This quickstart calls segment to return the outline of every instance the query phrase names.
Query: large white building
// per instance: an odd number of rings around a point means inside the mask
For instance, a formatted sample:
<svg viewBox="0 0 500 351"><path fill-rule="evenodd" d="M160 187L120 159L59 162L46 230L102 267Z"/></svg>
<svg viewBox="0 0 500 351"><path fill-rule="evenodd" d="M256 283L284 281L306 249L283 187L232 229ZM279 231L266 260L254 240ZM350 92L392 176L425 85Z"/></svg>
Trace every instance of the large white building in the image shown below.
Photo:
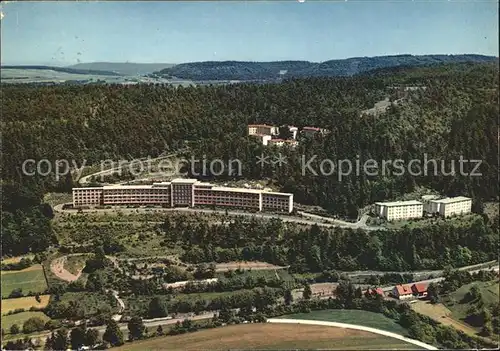
<svg viewBox="0 0 500 351"><path fill-rule="evenodd" d="M379 216L389 221L396 220L410 219L415 218L419 218L423 216L423 205L420 201L411 200L409 201L383 202L379 202L375 203L376 213Z"/></svg>
<svg viewBox="0 0 500 351"><path fill-rule="evenodd" d="M195 179L175 179L170 182L155 183L151 185L116 185L86 188L73 188L73 207L108 205L114 206L123 205L152 205L174 207L216 206L229 207L260 211L272 211L293 212L293 194L250 189L223 187L216 186L212 184L199 182Z"/></svg>
<svg viewBox="0 0 500 351"><path fill-rule="evenodd" d="M449 217L453 215L459 215L469 213L471 212L472 204L472 199L467 197L459 196L457 197L447 198L436 200L429 200L428 213L437 213L444 217Z"/></svg>

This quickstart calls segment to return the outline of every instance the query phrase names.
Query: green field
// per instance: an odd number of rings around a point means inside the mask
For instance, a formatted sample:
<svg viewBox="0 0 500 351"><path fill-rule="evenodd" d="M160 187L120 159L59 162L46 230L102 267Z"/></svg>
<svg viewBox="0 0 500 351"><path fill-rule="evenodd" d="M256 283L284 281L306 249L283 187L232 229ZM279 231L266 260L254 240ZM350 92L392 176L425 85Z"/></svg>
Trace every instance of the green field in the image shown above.
<svg viewBox="0 0 500 351"><path fill-rule="evenodd" d="M344 350L377 349L383 350L394 349L418 349L418 347L395 339L361 331L340 328L310 325L260 323L258 324L234 325L219 328L204 330L182 335L152 338L147 340L128 343L117 349L124 351L166 350L201 350L205 349L214 350L243 349L289 349L339 349Z"/></svg>
<svg viewBox="0 0 500 351"><path fill-rule="evenodd" d="M14 289L21 288L23 293L25 294L29 292L43 292L47 289L47 285L42 266L40 265L36 265L21 271L1 271L1 280L2 298L8 297L9 295Z"/></svg>
<svg viewBox="0 0 500 351"><path fill-rule="evenodd" d="M278 318L293 319L304 319L313 320L334 322L354 324L365 326L388 331L402 335L406 335L406 329L401 326L393 320L379 313L361 310L329 310L313 311L309 313L302 313L287 315Z"/></svg>
<svg viewBox="0 0 500 351"><path fill-rule="evenodd" d="M37 312L24 312L3 316L1 318L2 329L4 329L6 333L10 333L10 327L16 323L22 331L23 323L27 320L32 317L38 317L46 321L50 320L50 318L42 312L35 311Z"/></svg>
<svg viewBox="0 0 500 351"><path fill-rule="evenodd" d="M474 285L478 286L482 296L485 305L490 306L498 303L500 294L499 293L499 280L484 282L475 282L463 286L451 293L446 297L443 298L443 302L452 313L453 319L462 320L467 316L467 310L471 307L471 302L462 302L467 293Z"/></svg>

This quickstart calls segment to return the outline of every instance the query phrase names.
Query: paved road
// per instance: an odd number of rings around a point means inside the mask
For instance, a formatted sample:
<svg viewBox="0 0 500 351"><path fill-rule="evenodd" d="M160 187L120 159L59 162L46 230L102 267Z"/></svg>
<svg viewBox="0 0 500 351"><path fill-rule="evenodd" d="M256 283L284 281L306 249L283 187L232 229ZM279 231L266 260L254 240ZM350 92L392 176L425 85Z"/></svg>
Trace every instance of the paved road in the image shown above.
<svg viewBox="0 0 500 351"><path fill-rule="evenodd" d="M358 325L342 323L311 320L291 319L284 319L272 318L267 320L268 323L276 323L299 324L318 325L359 330L373 333L401 340L423 348L429 350L438 350L438 348L428 344L412 339L405 337L401 335L390 332L383 330L362 326Z"/></svg>

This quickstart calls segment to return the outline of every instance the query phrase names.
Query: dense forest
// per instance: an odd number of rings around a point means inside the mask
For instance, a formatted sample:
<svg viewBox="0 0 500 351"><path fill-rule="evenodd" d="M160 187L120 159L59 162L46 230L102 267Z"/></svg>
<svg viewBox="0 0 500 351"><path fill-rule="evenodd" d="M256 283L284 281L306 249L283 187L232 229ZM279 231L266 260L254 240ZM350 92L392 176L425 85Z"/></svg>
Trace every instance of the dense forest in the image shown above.
<svg viewBox="0 0 500 351"><path fill-rule="evenodd" d="M190 150L186 157L214 159L241 159L246 180L267 178L282 190L294 193L296 202L322 206L333 213L355 218L359 208L378 200L393 199L420 186L428 187L447 195L467 195L473 197L476 211L481 212L482 202L498 197L498 66L494 64L453 64L431 67L382 70L367 75L352 77L291 79L279 84L247 84L177 88L165 85L35 86L29 85L1 86L3 136L2 187L9 196L3 196L3 210L4 226L12 229L4 233L4 252L14 253L20 248L30 247L35 220L24 220L33 217L45 222L47 215L40 211L42 194L50 190L69 191L74 181L68 176L56 182L53 176L25 176L21 170L25 159L70 160L80 166L94 164L103 160L155 156L165 151L172 151L188 143ZM302 154L307 158L317 155L317 159L406 160L423 158L425 154L434 159L446 161L446 172L450 169L449 161L460 158L482 160L480 177L434 174L431 167L427 176L398 176L389 174L372 176L354 174L341 179L335 174L328 176L302 175ZM297 149L267 149L246 135L248 123L323 127L330 131L327 135L302 140ZM255 157L263 153L271 155L279 152L288 157L287 166L261 169L255 166ZM393 103L386 113L378 115L362 113L387 96ZM32 193L29 198L38 199L17 205L20 188ZM47 238L51 238L49 224L43 224L41 228L47 228Z"/></svg>
<svg viewBox="0 0 500 351"><path fill-rule="evenodd" d="M332 229L324 229L314 225L310 229L293 230L279 220L274 220L267 222L237 219L231 222L218 225L209 225L206 221L188 222L166 220L162 228L165 234L165 246L181 244L185 251L182 260L186 262L199 263L204 262L263 261L283 266L290 265L293 272L321 272L327 270L351 271L356 270L405 271L436 269L449 265L459 267L489 261L497 258L498 219L487 224L479 217L468 226L457 227L451 223L435 224L425 228L403 228L398 230L380 231L368 231L338 228Z"/></svg>
<svg viewBox="0 0 500 351"><path fill-rule="evenodd" d="M482 63L499 61L496 57L477 55L396 55L394 56L368 57L359 57L325 61L320 63L305 61L280 61L268 62L216 61L182 63L162 70L156 74L165 77L174 77L193 80L264 80L275 79L279 77L290 78L352 76L358 74L379 69L403 66L420 66L469 62Z"/></svg>

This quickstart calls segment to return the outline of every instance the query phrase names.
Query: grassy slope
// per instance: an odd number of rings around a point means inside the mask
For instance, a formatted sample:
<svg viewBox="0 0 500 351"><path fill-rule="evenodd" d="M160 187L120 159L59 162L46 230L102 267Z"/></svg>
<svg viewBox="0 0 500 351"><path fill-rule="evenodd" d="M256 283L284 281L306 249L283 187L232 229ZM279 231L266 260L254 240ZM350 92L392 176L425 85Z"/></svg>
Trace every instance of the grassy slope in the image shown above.
<svg viewBox="0 0 500 351"><path fill-rule="evenodd" d="M465 285L461 287L454 292L450 294L448 298L443 301L446 306L451 310L453 318L459 320L463 320L467 315L467 311L471 305L471 302L461 303L461 302L467 293L474 284L478 286L483 297L484 302L488 305L496 304L499 300L499 280L494 281L486 282L474 282L470 284Z"/></svg>
<svg viewBox="0 0 500 351"><path fill-rule="evenodd" d="M302 313L287 315L279 318L294 319L307 319L312 320L336 322L354 324L375 328L403 335L406 334L406 330L392 319L388 318L381 314L368 311L356 310L324 310L320 311L313 311L309 313Z"/></svg>
<svg viewBox="0 0 500 351"><path fill-rule="evenodd" d="M19 313L1 317L1 321L2 327L6 333L10 333L10 328L13 324L17 324L22 331L22 326L25 321L32 317L38 317L46 321L51 319L42 312L23 312Z"/></svg>

